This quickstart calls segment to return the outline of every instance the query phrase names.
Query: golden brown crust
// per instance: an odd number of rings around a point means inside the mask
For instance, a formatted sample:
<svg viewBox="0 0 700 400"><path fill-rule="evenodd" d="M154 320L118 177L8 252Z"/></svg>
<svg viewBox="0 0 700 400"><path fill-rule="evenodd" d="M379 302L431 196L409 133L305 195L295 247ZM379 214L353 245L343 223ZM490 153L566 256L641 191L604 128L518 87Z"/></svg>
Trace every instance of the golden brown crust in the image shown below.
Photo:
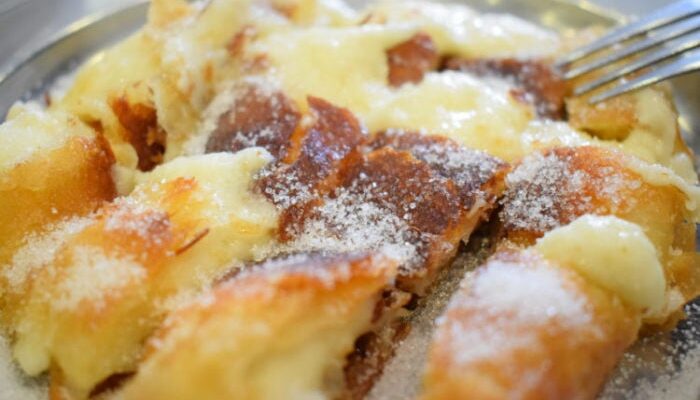
<svg viewBox="0 0 700 400"><path fill-rule="evenodd" d="M467 398L490 399L516 398L523 399L594 399L606 378L625 350L636 339L640 316L622 305L616 297L593 286L571 271L551 264L533 252L499 253L468 278L439 324L429 357L422 399L446 399Z"/></svg>
<svg viewBox="0 0 700 400"><path fill-rule="evenodd" d="M568 122L573 128L578 129L605 140L622 140L626 138L632 130L638 125L636 105L634 100L629 96L622 96L613 98L599 105L594 106L588 105L588 99L584 97L574 97L566 100L566 105L568 113Z"/></svg>
<svg viewBox="0 0 700 400"><path fill-rule="evenodd" d="M378 149L386 146L399 150L408 151L416 158L426 163L438 174L453 181L461 197L461 206L466 209L473 207L479 200L492 204L502 191L504 178L509 169L509 164L487 154L464 147L446 137L401 131L384 131L375 135L369 144L369 148Z"/></svg>
<svg viewBox="0 0 700 400"><path fill-rule="evenodd" d="M167 140L167 133L159 126L157 114L156 110L154 106L142 103L132 103L124 96L111 99L109 105L123 128L123 139L132 145L138 156L138 168L142 171L149 171L162 162L166 150Z"/></svg>
<svg viewBox="0 0 700 400"><path fill-rule="evenodd" d="M103 136L96 133L94 137L71 136L61 147L44 154L38 155L15 166L0 178L0 238L2 244L0 251L0 264L8 261L27 234L41 231L44 226L72 216L88 214L116 196L116 190L112 175L112 167L115 161L110 146ZM50 174L46 169L51 166Z"/></svg>
<svg viewBox="0 0 700 400"><path fill-rule="evenodd" d="M543 60L529 60L525 61L512 58L500 59L468 59L456 57L450 57L444 62L445 69L467 71L482 76L497 76L512 80L519 90L512 93L516 98L533 104L539 116L559 120L564 118L566 114L564 100L568 95L570 90L566 82L549 63Z"/></svg>
<svg viewBox="0 0 700 400"><path fill-rule="evenodd" d="M439 61L439 56L436 45L429 35L423 32L419 32L407 40L387 50L387 63L389 70L388 77L388 81L391 86L398 87L406 83L419 83L423 78L426 72L437 69Z"/></svg>
<svg viewBox="0 0 700 400"><path fill-rule="evenodd" d="M236 85L232 90L235 94L233 101L232 108L220 116L216 128L209 138L206 147L206 152L215 152L224 151L235 152L245 148L257 146L265 148L276 159L281 160L286 157L292 144L290 140L298 125L301 115L293 101L282 92L265 88L255 84L243 82Z"/></svg>
<svg viewBox="0 0 700 400"><path fill-rule="evenodd" d="M258 181L258 188L267 198L282 208L279 229L280 240L290 240L294 233L299 232L310 209L319 204L320 197L329 192L334 185L335 175L346 162L359 154L359 146L366 140L358 120L349 110L335 106L320 98L308 97L308 103L314 120L310 127L294 134L291 147L299 149L290 151L285 160L286 164L279 165ZM294 142L300 143L297 147Z"/></svg>
<svg viewBox="0 0 700 400"><path fill-rule="evenodd" d="M343 389L342 379L344 359L352 351L354 339L371 326L372 310L395 271L395 262L382 256L365 254L317 255L298 255L264 264L218 285L209 297L172 314L166 325L150 341L149 349L137 375L126 385L121 398L177 399L198 397L215 398L268 398L285 393L338 395ZM285 371L284 382L274 372L281 367Z"/></svg>
<svg viewBox="0 0 700 400"><path fill-rule="evenodd" d="M695 226L691 212L686 207L686 196L674 185L653 185L630 166L631 158L616 150L590 146L572 148L558 148L528 157L516 168L506 180L507 187L503 201L503 208L499 215L503 225L505 237L510 241L527 246L553 228L565 225L585 214L612 215L639 225L655 246L671 286L677 287L686 298L692 298L698 293L700 281L695 266Z"/></svg>
<svg viewBox="0 0 700 400"><path fill-rule="evenodd" d="M467 237L492 205L483 199L477 204L462 204L462 194L458 189L454 181L439 174L428 164L415 158L408 152L395 150L390 147L383 147L355 160L340 172L338 179L339 187L348 192L393 213L407 224L410 230L417 233L415 240L419 257L400 270L398 287L413 293L424 294L435 275L454 255L461 239ZM474 191L481 190L485 184ZM490 178L497 180L497 175Z"/></svg>

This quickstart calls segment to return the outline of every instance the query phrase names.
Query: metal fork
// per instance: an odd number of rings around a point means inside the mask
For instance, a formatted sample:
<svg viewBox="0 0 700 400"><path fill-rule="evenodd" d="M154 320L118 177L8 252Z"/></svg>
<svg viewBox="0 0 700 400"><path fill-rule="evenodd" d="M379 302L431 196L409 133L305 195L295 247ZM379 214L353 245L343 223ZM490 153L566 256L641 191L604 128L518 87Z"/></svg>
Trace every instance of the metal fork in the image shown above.
<svg viewBox="0 0 700 400"><path fill-rule="evenodd" d="M587 45L575 50L559 60L555 64L563 73L565 79L572 79L603 68L632 55L640 55L595 79L581 84L574 88L574 95L582 95L620 78L618 83L590 97L589 102L595 103L680 75L700 70L700 49L694 50L700 46L700 0L681 0L662 8L631 23L618 28ZM612 48L611 52L603 56L594 57L593 54ZM647 67L651 68L629 79L625 77ZM583 64L573 65L578 60L584 60Z"/></svg>

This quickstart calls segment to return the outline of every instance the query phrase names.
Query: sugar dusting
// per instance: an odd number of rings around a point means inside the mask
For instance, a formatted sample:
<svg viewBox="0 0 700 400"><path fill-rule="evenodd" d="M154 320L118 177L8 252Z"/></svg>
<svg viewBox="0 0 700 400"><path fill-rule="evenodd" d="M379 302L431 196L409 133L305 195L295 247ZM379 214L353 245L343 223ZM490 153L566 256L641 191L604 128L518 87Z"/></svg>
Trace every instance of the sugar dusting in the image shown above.
<svg viewBox="0 0 700 400"><path fill-rule="evenodd" d="M76 217L47 227L47 233L41 234L31 234L25 237L23 246L15 254L10 265L0 266L2 277L8 284L10 290L20 290L33 273L47 266L55 257L57 253L63 246L67 237L69 237L81 231L94 220L90 217Z"/></svg>
<svg viewBox="0 0 700 400"><path fill-rule="evenodd" d="M273 78L258 76L247 76L241 79L227 81L219 84L216 92L217 94L204 111L201 121L196 131L188 138L183 147L183 151L184 155L195 155L204 153L207 141L212 133L216 130L219 124L221 116L235 107L237 99L241 94L241 87L248 85L255 87L256 93L263 98L274 100L273 94L279 89L279 84L274 82ZM242 132L238 132L239 136L244 136Z"/></svg>
<svg viewBox="0 0 700 400"><path fill-rule="evenodd" d="M419 145L412 148L412 153L419 159L438 169L448 172L448 176L455 181L458 186L472 186L475 182L481 184L489 180L493 177L494 172L503 164L495 158L483 152L466 148L461 146L456 146L440 144L432 144L430 145Z"/></svg>
<svg viewBox="0 0 700 400"><path fill-rule="evenodd" d="M144 267L132 260L124 258L119 258L106 254L101 248L86 246L76 246L71 249L72 253L72 262L67 274L55 287L57 296L51 300L51 306L58 310L74 309L82 302L89 302L91 306L98 309L102 307L107 296L117 289L132 284L136 281L145 277L146 271Z"/></svg>
<svg viewBox="0 0 700 400"><path fill-rule="evenodd" d="M491 261L483 273L477 273L473 279L469 280L468 287L473 298L469 300L469 304L475 304L480 308L487 310L488 314L496 316L506 314L510 314L513 321L517 323L542 323L554 318L563 323L570 325L583 325L591 322L591 315L586 309L586 300L568 287L563 277L555 269L538 266L524 267L518 264L496 261ZM460 299L456 299L452 306L458 308L462 306Z"/></svg>
<svg viewBox="0 0 700 400"><path fill-rule="evenodd" d="M322 205L314 210L314 216L305 221L304 227L291 242L277 245L272 249L275 254L320 251L343 252L353 252L367 250L380 251L400 261L404 269L419 264L422 260L417 248L422 235L410 229L407 223L393 212L370 201L364 193L351 189L340 189L334 197L325 197Z"/></svg>
<svg viewBox="0 0 700 400"><path fill-rule="evenodd" d="M625 399L648 400L664 399L673 400L691 400L700 399L700 298L684 307L688 318L680 323L672 332L660 334L641 339L625 355L600 396L600 400L621 400Z"/></svg>
<svg viewBox="0 0 700 400"><path fill-rule="evenodd" d="M526 157L521 164L506 177L507 190L501 201L503 208L502 216L506 224L511 228L546 232L559 226L563 222L567 222L567 217L575 216L590 212L593 207L593 200L585 191L595 188L598 198L608 205L610 213L615 213L623 202L630 205L636 200L625 195L625 191L637 189L641 185L640 181L623 175L613 166L596 166L596 177L584 170L571 168L573 162L570 155L561 155L553 152L548 154L536 153Z"/></svg>
<svg viewBox="0 0 700 400"><path fill-rule="evenodd" d="M263 273L269 282L287 279L290 273L299 273L308 276L321 283L325 288L330 289L334 288L339 282L348 282L352 277L352 268L351 263L358 257L363 257L362 253L356 253L349 255L346 253L340 253L336 254L332 251L325 251L321 253L304 253L292 254L277 258L271 259L259 265L252 269L242 272L241 275L243 277L249 274L253 275Z"/></svg>
<svg viewBox="0 0 700 400"><path fill-rule="evenodd" d="M274 176L274 179L267 180L265 187L263 189L264 194L281 210L296 206L299 206L319 196L319 194L307 183L301 181L296 170L290 169L284 174L277 174L276 170L280 166L275 164L270 164L259 171L256 175L255 180L262 180Z"/></svg>
<svg viewBox="0 0 700 400"><path fill-rule="evenodd" d="M476 235L470 239L470 245L467 252L462 252L452 264L441 272L430 294L422 300L418 307L411 317L411 330L407 337L397 345L396 354L387 364L382 375L367 396L368 400L400 400L414 398L420 393L423 372L436 321L443 312L466 272L474 269L482 263L491 252L488 238Z"/></svg>
<svg viewBox="0 0 700 400"><path fill-rule="evenodd" d="M559 219L557 213L557 207L566 203L565 198L568 194L578 192L583 187L584 175L581 171L570 171L566 160L562 160L554 153L546 155L536 154L526 157L520 165L505 178L508 189L502 202L504 218L510 226L522 229L534 229L540 231L547 231L559 226Z"/></svg>
<svg viewBox="0 0 700 400"><path fill-rule="evenodd" d="M590 312L586 307L586 300L568 286L563 276L554 268L537 265L527 266L501 261L491 261L484 268L477 271L465 280L465 286L450 304L449 310L472 310L477 312L465 325L462 321L441 317L438 321L438 326L449 331L446 336L455 361L460 364L468 364L474 361L497 356L513 348L527 346L533 339L530 329L524 328L520 334L514 334L516 329L502 329L506 327L525 327L535 325L547 326L553 321L566 326L585 326L593 320Z"/></svg>

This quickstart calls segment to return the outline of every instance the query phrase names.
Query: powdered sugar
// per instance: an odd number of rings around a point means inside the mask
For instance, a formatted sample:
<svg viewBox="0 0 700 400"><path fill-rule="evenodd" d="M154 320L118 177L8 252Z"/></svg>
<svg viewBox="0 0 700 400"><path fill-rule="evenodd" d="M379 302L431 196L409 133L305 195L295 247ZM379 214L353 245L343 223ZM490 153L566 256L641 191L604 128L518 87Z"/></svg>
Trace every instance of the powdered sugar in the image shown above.
<svg viewBox="0 0 700 400"><path fill-rule="evenodd" d="M290 168L285 171L287 173L277 173L277 169L281 167L276 164L272 164L260 170L254 179L260 181L265 179L265 184L262 188L263 193L280 209L286 209L303 204L313 199L318 197L318 192L307 183L301 181L298 176L297 170Z"/></svg>
<svg viewBox="0 0 700 400"><path fill-rule="evenodd" d="M337 283L347 281L352 278L351 265L355 257L347 254L336 255L332 250L321 253L304 253L287 255L283 257L272 259L261 264L252 269L249 273L252 274L264 273L267 280L286 279L290 273L301 273L313 278L321 283L327 288L331 288L335 287ZM244 277L249 272L243 272Z"/></svg>
<svg viewBox="0 0 700 400"><path fill-rule="evenodd" d="M503 215L508 225L516 228L541 231L547 231L559 226L559 207L573 207L565 201L567 195L581 191L583 185L584 175L581 171L570 171L567 161L561 159L555 154L544 155L538 153L526 157L520 165L505 178L508 189L502 202L504 206Z"/></svg>
<svg viewBox="0 0 700 400"><path fill-rule="evenodd" d="M65 275L55 287L57 297L52 298L51 303L52 307L58 310L72 309L76 307L82 302L86 301L93 307L98 309L103 306L105 298L117 290L145 277L146 271L143 266L127 258L119 258L106 254L100 248L85 246L73 246L72 251L72 262Z"/></svg>
<svg viewBox="0 0 700 400"><path fill-rule="evenodd" d="M152 227L157 215L157 210L147 204L135 194L134 196L122 197L115 199L107 212L103 212L104 217L104 228L106 232L115 231L123 231L138 232L143 238L149 238L149 228ZM154 185L154 192L158 189L158 185Z"/></svg>
<svg viewBox="0 0 700 400"><path fill-rule="evenodd" d="M679 326L672 332L664 332L643 338L626 353L601 395L601 400L621 400L626 399L649 400L663 399L674 400L686 400L700 398L700 332L700 299L684 307L689 319L680 322Z"/></svg>
<svg viewBox="0 0 700 400"><path fill-rule="evenodd" d="M433 166L438 166L454 173L449 176L459 184L472 184L476 182L482 183L492 178L494 172L501 164L498 160L483 152L462 147L433 144L434 145L417 146L413 148L415 156Z"/></svg>
<svg viewBox="0 0 700 400"><path fill-rule="evenodd" d="M540 232L545 232L569 222L577 217L586 213L603 212L607 214L615 214L623 204L628 208L633 206L636 199L628 193L639 189L643 183L638 179L633 177L625 168L608 158L616 154L576 152L565 147L546 154L536 153L525 158L520 165L506 177L507 190L501 202L503 206L502 218L509 228ZM587 166L592 162L596 163L594 167ZM583 157L592 157L590 162Z"/></svg>
<svg viewBox="0 0 700 400"><path fill-rule="evenodd" d="M558 270L553 267L535 265L526 267L517 264L491 260L484 268L465 280L466 285L450 304L447 319L438 322L449 330L447 337L451 338L451 344L455 351L454 356L457 363L467 363L501 354L509 348L526 346L534 337L528 333L528 328L523 328L522 335L513 335L513 329L504 329L504 326L543 326L555 321L566 326L585 326L591 322L592 316L586 306L586 301L568 285ZM450 320L449 313L454 312L459 313L461 309L477 311L464 326L458 318Z"/></svg>
<svg viewBox="0 0 700 400"><path fill-rule="evenodd" d="M0 267L3 277L8 283L10 291L15 290L20 290L34 272L46 267L53 261L57 253L62 247L68 238L81 231L94 221L91 217L76 217L56 224L52 226L48 226L45 234L32 234L27 236L24 240L24 246L17 251L13 257L11 264Z"/></svg>
<svg viewBox="0 0 700 400"><path fill-rule="evenodd" d="M565 280L557 270L551 267L535 266L525 268L521 265L498 261L491 261L483 272L475 274L474 278L466 285L471 289L470 293L476 300L477 306L481 309L487 309L491 315L498 315L509 314L514 322L540 324L552 319L571 325L582 325L590 322L591 317L585 306L585 300L575 293L574 289L566 284ZM454 307L460 307L460 301L456 299Z"/></svg>
<svg viewBox="0 0 700 400"><path fill-rule="evenodd" d="M460 192L472 196L485 197L480 187L493 178L496 170L504 165L501 162L485 153L459 146L440 144L432 144L430 145L417 145L411 149L413 154L419 159L425 162L445 176L454 181Z"/></svg>
<svg viewBox="0 0 700 400"><path fill-rule="evenodd" d="M407 268L422 261L416 247L420 240L420 235L410 229L405 221L393 212L370 201L364 195L353 190L341 189L334 198L326 197L323 204L314 211L314 216L305 221L303 230L290 242L275 247L275 253L304 252L315 251L348 252L364 250L376 250L384 252L401 262Z"/></svg>

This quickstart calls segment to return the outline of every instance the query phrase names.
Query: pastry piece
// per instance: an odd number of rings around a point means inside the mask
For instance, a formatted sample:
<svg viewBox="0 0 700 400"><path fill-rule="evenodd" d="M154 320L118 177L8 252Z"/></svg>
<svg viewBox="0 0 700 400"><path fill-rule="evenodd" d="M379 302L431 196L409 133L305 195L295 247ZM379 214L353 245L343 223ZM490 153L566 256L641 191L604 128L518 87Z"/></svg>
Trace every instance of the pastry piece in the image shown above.
<svg viewBox="0 0 700 400"><path fill-rule="evenodd" d="M136 376L114 397L118 399L187 399L198 398L221 399L227 398L254 399L298 398L339 398L347 391L343 368L356 338L386 319L376 319L376 308L382 301L382 291L392 283L397 262L380 254L356 254L334 255L297 255L258 266L218 285L207 295L170 315L164 326L149 342L149 348Z"/></svg>
<svg viewBox="0 0 700 400"><path fill-rule="evenodd" d="M381 134L373 141L372 146L384 145L341 171L338 193L356 197L389 211L402 220L415 235L416 256L400 267L399 287L413 293L424 294L438 271L452 259L461 240L466 240L477 225L487 217L502 189L503 176L507 170L507 165L486 154L464 148L444 138L394 132Z"/></svg>
<svg viewBox="0 0 700 400"><path fill-rule="evenodd" d="M181 0L155 0L150 8L146 26L124 41L109 49L80 69L73 83L64 97L53 99L50 107L67 111L89 124L100 127L112 145L119 165L124 168L148 171L163 161L172 159L182 154L184 145L200 123L204 111L215 95L219 84L238 75L242 54L229 51L228 45L239 32L269 18L280 20L279 13L266 4L244 0L214 0L201 7ZM252 14L259 18L253 21Z"/></svg>
<svg viewBox="0 0 700 400"><path fill-rule="evenodd" d="M421 399L477 398L482 399L594 399L608 375L627 347L635 341L639 325L639 314L626 306L614 295L589 283L574 272L546 260L534 251L506 251L495 254L486 264L467 276L461 288L452 300L444 316L439 320L429 357Z"/></svg>
<svg viewBox="0 0 700 400"><path fill-rule="evenodd" d="M233 94L232 103L229 109L219 117L215 130L210 134L206 146L206 152L228 151L233 152L250 147L264 147L275 159L283 160L288 154L293 143L293 135L302 116L295 103L280 91L274 89L263 83L243 81L235 84L229 92Z"/></svg>
<svg viewBox="0 0 700 400"><path fill-rule="evenodd" d="M453 257L461 239L468 236L480 220L482 211L480 207L470 210L463 208L460 203L461 198L454 182L439 175L427 164L416 159L409 153L385 147L374 151L350 165L339 173L339 186L332 196L345 196L356 199L364 203L369 203L391 214L404 223L410 236L408 241L414 246L415 253L405 259L400 269L399 286L413 292L423 294L437 271ZM469 211L475 212L470 216Z"/></svg>
<svg viewBox="0 0 700 400"><path fill-rule="evenodd" d="M485 154L464 148L446 139L437 137L422 137L416 134L395 132L381 134L368 145L365 155L355 150L333 169L324 182L324 191L318 191L300 216L284 243L277 251L306 251L331 249L338 251L364 249L390 249L401 262L398 285L402 289L420 295L424 294L436 274L454 255L461 240L466 239L478 223L486 218L503 186L503 177L507 169L505 164ZM326 144L316 142L316 147L308 147L308 160L324 159L313 152L327 155ZM297 185L279 186L294 197ZM282 219L281 228L290 227L288 221Z"/></svg>
<svg viewBox="0 0 700 400"><path fill-rule="evenodd" d="M682 138L678 121L678 113L675 108L669 86L665 84L659 84L633 93L627 94L593 105L588 104L588 96L576 97L567 99L568 124L575 129L586 133L596 139L602 139L601 144L612 147L616 147L647 162L660 164L672 170L689 183L697 183L697 173L694 166L694 155Z"/></svg>
<svg viewBox="0 0 700 400"><path fill-rule="evenodd" d="M470 72L483 77L497 77L504 78L512 82L518 88L513 91L513 95L525 101L533 104L538 116L558 120L565 118L565 105L564 100L569 92L568 86L558 72L548 63L542 60L519 60L514 58L498 59L473 59L452 57L443 62L446 69Z"/></svg>
<svg viewBox="0 0 700 400"><path fill-rule="evenodd" d="M307 127L302 127L298 148L287 155L286 162L274 166L261 176L258 183L259 190L281 209L279 236L281 241L286 241L299 232L309 210L319 204L320 198L332 188L337 172L346 162L359 154L359 147L366 139L358 120L346 109L335 106L325 100L309 96L308 101L312 120ZM294 142L289 145L294 147Z"/></svg>
<svg viewBox="0 0 700 400"><path fill-rule="evenodd" d="M2 314L9 319L7 327L13 338L13 353L23 370L33 376L51 367L51 384L67 398L85 399L97 384L113 375L133 371L144 341L164 318L165 314L179 299L199 292L224 273L254 258L254 247L267 245L276 230L277 215L273 205L249 190L253 174L272 158L261 149L250 149L234 154L213 154L175 160L145 176L130 196L119 198L90 216L69 220L55 226L53 230L27 239L27 245L18 251L1 276L8 289L4 296L6 303Z"/></svg>
<svg viewBox="0 0 700 400"><path fill-rule="evenodd" d="M386 146L399 150L410 152L415 158L426 163L439 175L453 181L461 198L460 205L464 208L478 207L482 204L492 204L501 193L504 187L504 178L510 167L504 162L483 152L464 147L445 137L398 130L390 130L376 134L372 139L369 145L373 150Z"/></svg>
<svg viewBox="0 0 700 400"><path fill-rule="evenodd" d="M299 199L299 181L273 186L275 196L286 201L276 201L283 216L279 227L287 234L281 237L282 242L272 248L272 254L306 251L346 251L369 250L387 252L399 260L400 264L396 287L386 294L385 301L400 309L411 295L423 296L427 293L438 272L452 260L462 240L466 240L477 225L487 217L503 187L503 178L508 168L506 164L483 153L467 149L445 138L424 136L412 133L394 132L378 134L366 147L355 146L344 158L339 157L331 169L322 169L325 178L308 199L298 219L285 218L285 206L295 210L298 204L287 199ZM353 398L362 398L380 374L384 364L392 356L395 343L407 332L408 323L386 324L383 329L360 337L346 370ZM310 160L301 165L312 166L330 152L324 148L328 142L317 140L310 143L308 135L299 160ZM292 171L296 164L273 171L271 177L281 176L289 179L290 175L276 175L281 171ZM270 185L269 177L264 177L260 183ZM333 114L346 117L351 114L345 112Z"/></svg>
<svg viewBox="0 0 700 400"><path fill-rule="evenodd" d="M654 245L670 286L678 290L679 297L671 309L679 309L685 300L691 299L698 293L700 282L695 266L695 211L698 192L671 171L657 165L651 165L617 151L598 147L585 146L570 148L559 148L528 156L506 178L506 191L502 201L503 207L500 215L505 237L512 242L529 245L552 229L569 223L585 214L612 215L639 225Z"/></svg>
<svg viewBox="0 0 700 400"><path fill-rule="evenodd" d="M439 55L435 44L430 36L424 33L419 32L406 41L396 45L387 50L388 81L391 86L398 87L406 83L417 83L421 81L425 73L437 68L439 61Z"/></svg>
<svg viewBox="0 0 700 400"><path fill-rule="evenodd" d="M46 226L65 218L88 214L116 196L116 190L112 175L114 158L107 140L74 117L60 112L47 112L32 105L17 105L11 110L6 121L0 127L0 243L0 271L4 270L13 253L22 245L27 235L41 232Z"/></svg>

